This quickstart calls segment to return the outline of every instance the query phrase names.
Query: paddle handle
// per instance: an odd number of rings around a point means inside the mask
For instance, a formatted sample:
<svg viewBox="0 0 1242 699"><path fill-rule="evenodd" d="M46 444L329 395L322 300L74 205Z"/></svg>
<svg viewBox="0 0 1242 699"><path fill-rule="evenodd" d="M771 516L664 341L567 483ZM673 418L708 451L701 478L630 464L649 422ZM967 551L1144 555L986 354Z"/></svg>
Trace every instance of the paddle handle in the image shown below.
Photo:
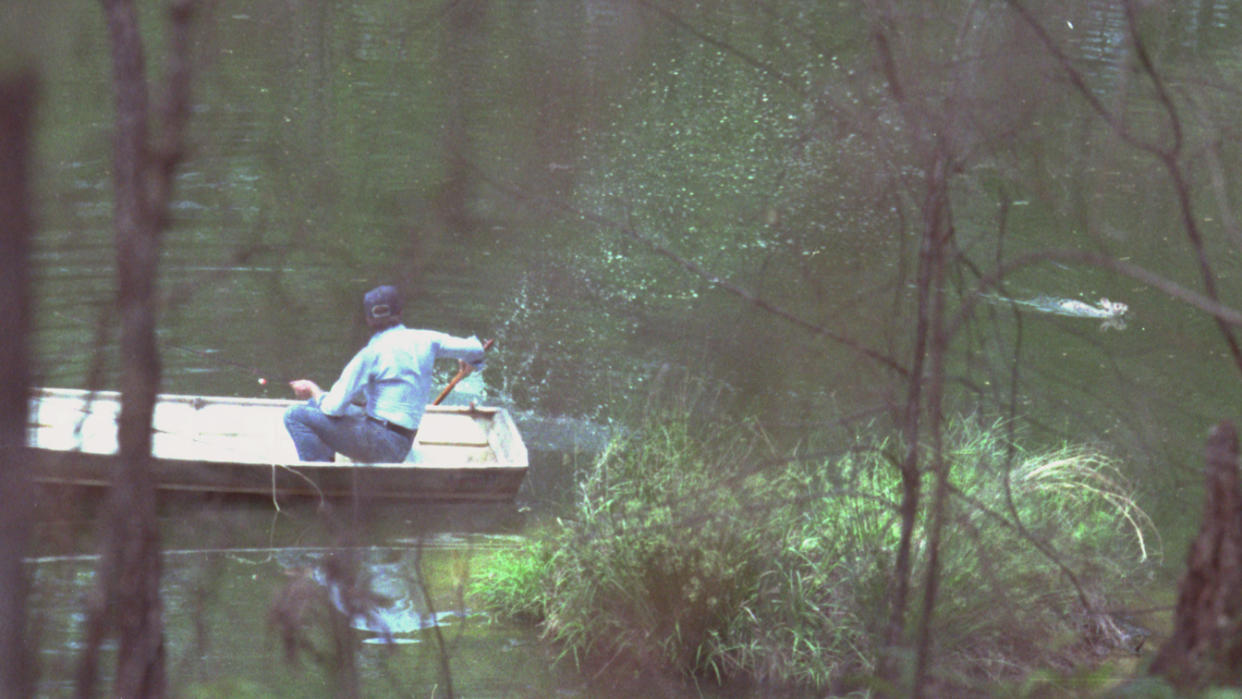
<svg viewBox="0 0 1242 699"><path fill-rule="evenodd" d="M462 379L464 379L470 373L464 370L460 370L435 399L431 405L439 405ZM494 339L490 339L483 343L483 350L487 351L494 342Z"/></svg>

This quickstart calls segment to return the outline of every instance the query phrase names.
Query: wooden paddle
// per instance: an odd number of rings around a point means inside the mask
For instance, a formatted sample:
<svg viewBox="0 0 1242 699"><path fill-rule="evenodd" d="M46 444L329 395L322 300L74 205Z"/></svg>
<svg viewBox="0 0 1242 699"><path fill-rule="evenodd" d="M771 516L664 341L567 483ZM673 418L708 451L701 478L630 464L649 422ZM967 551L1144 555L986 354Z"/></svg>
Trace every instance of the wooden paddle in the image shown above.
<svg viewBox="0 0 1242 699"><path fill-rule="evenodd" d="M471 371L464 368L459 371L435 399L431 405L439 405L462 379L464 379ZM483 343L483 348L485 352L494 343L494 339L490 339Z"/></svg>

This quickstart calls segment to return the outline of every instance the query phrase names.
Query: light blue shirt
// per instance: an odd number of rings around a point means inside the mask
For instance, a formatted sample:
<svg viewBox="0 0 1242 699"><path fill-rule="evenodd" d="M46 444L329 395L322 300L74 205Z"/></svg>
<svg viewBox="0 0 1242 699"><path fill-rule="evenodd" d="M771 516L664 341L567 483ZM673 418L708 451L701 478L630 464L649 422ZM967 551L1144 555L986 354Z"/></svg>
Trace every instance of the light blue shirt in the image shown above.
<svg viewBox="0 0 1242 699"><path fill-rule="evenodd" d="M418 428L427 405L433 379L434 361L440 358L460 359L480 368L484 358L484 349L477 337L461 338L435 331L411 329L399 324L373 335L367 345L352 358L330 390L320 397L319 407L325 414L340 416L347 414L355 397L361 392L365 397L367 414L413 430Z"/></svg>

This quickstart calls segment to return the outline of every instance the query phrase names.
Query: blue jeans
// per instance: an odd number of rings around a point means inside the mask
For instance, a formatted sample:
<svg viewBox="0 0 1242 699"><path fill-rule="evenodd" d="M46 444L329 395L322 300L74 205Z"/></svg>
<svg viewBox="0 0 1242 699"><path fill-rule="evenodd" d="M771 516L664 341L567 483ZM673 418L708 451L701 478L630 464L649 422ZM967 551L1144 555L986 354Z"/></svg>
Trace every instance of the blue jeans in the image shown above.
<svg viewBox="0 0 1242 699"><path fill-rule="evenodd" d="M368 419L361 411L344 416L331 416L323 413L315 403L310 401L289 407L283 418L287 429L292 438L300 461L330 462L338 452L358 462L371 463L405 462L411 448L412 440Z"/></svg>

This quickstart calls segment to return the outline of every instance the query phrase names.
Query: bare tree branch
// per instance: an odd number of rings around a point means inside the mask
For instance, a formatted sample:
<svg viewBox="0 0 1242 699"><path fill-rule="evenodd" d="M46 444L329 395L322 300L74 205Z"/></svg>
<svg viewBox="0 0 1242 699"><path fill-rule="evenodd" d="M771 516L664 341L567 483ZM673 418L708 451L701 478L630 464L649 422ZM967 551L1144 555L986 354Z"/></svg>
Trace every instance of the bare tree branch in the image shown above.
<svg viewBox="0 0 1242 699"><path fill-rule="evenodd" d="M1003 264L976 282L976 294L966 298L951 321L948 331L950 335L956 334L984 293L999 288L1005 277L1020 269L1047 262L1056 262L1086 265L1108 270L1143 283L1187 305L1198 309L1211 316L1218 322L1229 326L1242 328L1242 313L1223 304L1218 300L1193 291L1135 264L1102 254L1072 250L1060 250L1052 249L1021 255Z"/></svg>
<svg viewBox="0 0 1242 699"><path fill-rule="evenodd" d="M500 190L522 200L537 201L546 206L577 217L601 227L618 231L656 254L669 260L691 274L719 289L742 299L751 305L783 319L811 333L842 345L861 355L878 363L902 377L908 377L911 373L892 358L854 339L807 320L780 306L763 298L743 287L713 274L698 263L680 254L629 224L616 221L575 207L565 202L532 195L518 187L501 182L480 172L480 178Z"/></svg>
<svg viewBox="0 0 1242 699"><path fill-rule="evenodd" d="M639 0L638 4L657 14L673 25L706 43L734 56L750 67L774 79L798 95L806 97L806 89L787 74L732 45L696 28L671 11L647 0Z"/></svg>
<svg viewBox="0 0 1242 699"><path fill-rule="evenodd" d="M1196 256L1206 296L1213 302L1219 302L1215 273L1210 263L1194 211L1190 183L1180 164L1180 155L1183 140L1181 122L1176 107L1150 57L1138 30L1136 13L1132 0L1123 2L1126 14L1128 34L1143 72L1153 84L1157 99L1168 119L1172 142L1167 148L1142 140L1127 128L1122 117L1108 110L1087 85L1085 79L1040 23L1019 0L1009 0L1009 4L1032 29L1048 51L1052 54L1071 83L1096 114L1101 117L1123 141L1154 156L1162 165L1168 174L1178 200L1184 231ZM1214 314L1218 328L1229 350L1237 369L1242 373L1242 346L1228 323Z"/></svg>

